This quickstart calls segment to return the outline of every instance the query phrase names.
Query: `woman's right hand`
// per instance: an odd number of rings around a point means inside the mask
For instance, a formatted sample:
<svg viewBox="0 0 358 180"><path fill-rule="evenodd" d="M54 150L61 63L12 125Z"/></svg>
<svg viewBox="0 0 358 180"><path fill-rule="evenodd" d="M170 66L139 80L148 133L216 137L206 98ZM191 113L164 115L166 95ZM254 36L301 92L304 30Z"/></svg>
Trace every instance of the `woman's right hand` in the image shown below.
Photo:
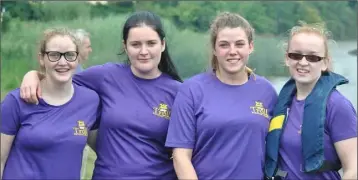
<svg viewBox="0 0 358 180"><path fill-rule="evenodd" d="M20 97L25 101L28 103L38 104L38 98L42 97L41 96L40 81L39 75L37 71L28 71L30 72L26 73L21 84L20 89Z"/></svg>

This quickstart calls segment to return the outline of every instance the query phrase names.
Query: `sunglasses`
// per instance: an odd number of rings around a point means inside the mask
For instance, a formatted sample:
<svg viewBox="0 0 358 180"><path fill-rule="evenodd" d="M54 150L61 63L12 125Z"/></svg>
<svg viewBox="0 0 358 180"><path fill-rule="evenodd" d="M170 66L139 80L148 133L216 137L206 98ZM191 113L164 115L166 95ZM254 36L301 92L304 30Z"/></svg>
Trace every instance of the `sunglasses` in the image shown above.
<svg viewBox="0 0 358 180"><path fill-rule="evenodd" d="M287 53L287 55L290 59L298 61L302 60L303 57L305 57L307 61L312 62L318 62L322 60L323 59L325 58L323 57L322 57L315 55L305 55L297 53Z"/></svg>

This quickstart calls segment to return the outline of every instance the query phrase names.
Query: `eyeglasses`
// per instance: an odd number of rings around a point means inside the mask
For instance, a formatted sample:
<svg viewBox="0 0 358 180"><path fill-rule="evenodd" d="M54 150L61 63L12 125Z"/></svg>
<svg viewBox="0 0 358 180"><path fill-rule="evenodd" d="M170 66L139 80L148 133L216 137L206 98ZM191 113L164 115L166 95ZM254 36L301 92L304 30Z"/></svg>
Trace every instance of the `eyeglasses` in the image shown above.
<svg viewBox="0 0 358 180"><path fill-rule="evenodd" d="M312 62L318 62L322 60L323 59L325 58L323 57L322 57L315 55L305 55L297 53L288 53L287 55L290 59L298 61L302 60L303 57L305 57L307 61Z"/></svg>
<svg viewBox="0 0 358 180"><path fill-rule="evenodd" d="M77 58L78 56L78 52L76 51L70 51L62 53L61 52L53 51L48 51L44 53L48 56L49 61L54 62L56 62L60 60L63 55L65 59L70 62L74 62Z"/></svg>

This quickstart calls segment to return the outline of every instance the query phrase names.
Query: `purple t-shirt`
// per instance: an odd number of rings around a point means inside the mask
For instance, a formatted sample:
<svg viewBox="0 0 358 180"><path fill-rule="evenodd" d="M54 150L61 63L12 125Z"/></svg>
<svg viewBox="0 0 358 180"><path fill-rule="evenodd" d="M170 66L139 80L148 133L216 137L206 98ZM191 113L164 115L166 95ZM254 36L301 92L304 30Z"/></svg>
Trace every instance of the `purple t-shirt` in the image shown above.
<svg viewBox="0 0 358 180"><path fill-rule="evenodd" d="M250 75L248 82L242 85L230 85L222 83L212 72L207 72L195 76L183 83L179 90L174 103L166 143L166 147L193 149L192 160L193 165L199 179L263 179L263 172L265 148L265 138L268 132L269 122L273 108L277 100L277 94L273 86L265 79L257 75Z"/></svg>
<svg viewBox="0 0 358 180"><path fill-rule="evenodd" d="M96 91L99 95L101 99L102 110L96 145L97 157L93 175L93 179L145 179L149 178L154 179L172 179L176 178L175 173L168 149L164 146L168 128L171 108L178 88L181 83L173 79L169 76L163 73L158 78L152 79L142 79L134 75L130 69L130 66L125 64L108 63L91 67L75 75L73 80L78 84L83 85Z"/></svg>
<svg viewBox="0 0 358 180"><path fill-rule="evenodd" d="M62 105L58 106L49 105L41 98L38 105L26 103L20 97L20 90L16 89L12 91L6 96L1 105L1 116L2 120L1 133L15 136L4 170L3 179L80 179L83 150L87 141L88 132L96 121L99 102L99 97L94 91L75 85L74 86L74 94L70 101Z"/></svg>
<svg viewBox="0 0 358 180"><path fill-rule="evenodd" d="M331 171L323 173L309 174L303 172L303 160L301 140L301 127L303 120L303 113L305 101L303 100L300 101L294 98L290 110L287 123L282 135L280 148L279 152L281 157L279 161L279 167L283 170L288 172L288 175L286 179L342 179L337 171ZM357 137L357 118L355 110L351 103L335 89L331 94L327 102L327 108L325 125L324 146L324 154L326 159L335 162L340 159L339 158L335 149L334 143L350 138Z"/></svg>

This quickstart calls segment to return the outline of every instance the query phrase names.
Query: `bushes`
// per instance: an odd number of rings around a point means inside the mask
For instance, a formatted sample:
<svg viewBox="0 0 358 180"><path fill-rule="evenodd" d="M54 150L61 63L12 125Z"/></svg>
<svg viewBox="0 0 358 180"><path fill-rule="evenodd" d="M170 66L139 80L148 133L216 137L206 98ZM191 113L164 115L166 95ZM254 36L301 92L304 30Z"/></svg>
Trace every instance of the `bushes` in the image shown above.
<svg viewBox="0 0 358 180"><path fill-rule="evenodd" d="M34 22L26 22L18 20L11 21L9 25L9 31L1 36L1 58L2 62L1 79L1 91L7 91L15 88L20 85L22 77L27 71L37 68L36 54L37 52L37 42L42 32L47 28L57 26L66 26L70 28L83 28L87 30L91 33L93 52L84 67L86 67L97 64L102 64L109 61L124 61L126 57L117 55L122 49L122 42L121 35L122 27L127 17L126 15L111 15L105 18L81 18L70 21L54 21L38 23ZM166 40L169 46L168 48L174 62L177 66L180 74L183 78L187 78L203 71L208 67L210 54L209 53L211 48L208 33L196 33L190 30L178 30L169 20L163 20L167 34ZM250 58L249 63L250 67L256 69L256 73L266 76L273 76L286 75L282 65L283 61L283 53L279 46L279 42L276 38L258 37L255 40L255 50Z"/></svg>

